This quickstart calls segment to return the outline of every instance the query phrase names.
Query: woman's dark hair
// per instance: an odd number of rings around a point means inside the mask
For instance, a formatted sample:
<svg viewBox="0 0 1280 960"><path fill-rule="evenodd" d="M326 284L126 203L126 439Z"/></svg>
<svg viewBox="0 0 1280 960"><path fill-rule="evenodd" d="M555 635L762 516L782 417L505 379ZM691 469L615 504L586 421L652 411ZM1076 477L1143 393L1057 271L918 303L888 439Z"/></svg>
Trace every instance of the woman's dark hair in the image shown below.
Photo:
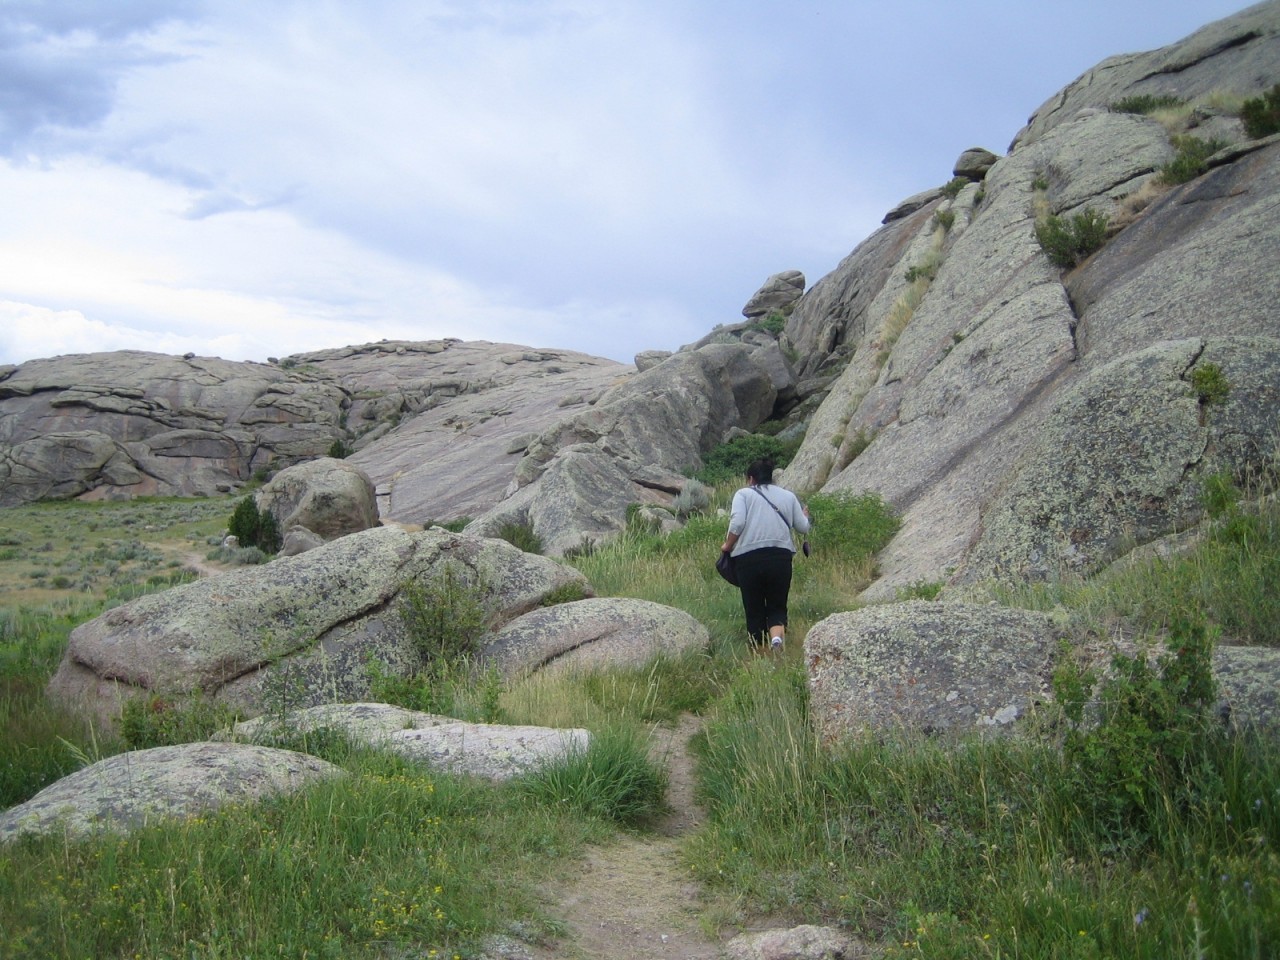
<svg viewBox="0 0 1280 960"><path fill-rule="evenodd" d="M746 471L746 476L755 481L757 485L767 485L772 483L772 477L775 466L774 460L767 458L761 458L751 462Z"/></svg>

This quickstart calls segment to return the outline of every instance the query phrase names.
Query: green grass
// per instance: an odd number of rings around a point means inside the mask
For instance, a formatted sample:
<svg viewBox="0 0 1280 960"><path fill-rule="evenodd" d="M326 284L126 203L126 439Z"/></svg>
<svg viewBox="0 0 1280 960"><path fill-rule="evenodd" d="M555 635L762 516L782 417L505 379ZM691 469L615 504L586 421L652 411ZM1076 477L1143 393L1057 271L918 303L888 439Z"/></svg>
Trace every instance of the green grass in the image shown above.
<svg viewBox="0 0 1280 960"><path fill-rule="evenodd" d="M739 597L711 569L727 523L723 516L697 516L668 538L639 528L574 560L602 595L642 597L686 609L709 628L709 650L603 672L567 672L500 684L491 676L450 675L452 704L510 722L586 727L596 734L592 748L506 787L448 777L328 736L294 744L344 767L348 776L283 798L151 827L122 838L23 840L0 856L0 954L13 958L132 957L151 958L473 956L480 938L518 919L533 934L554 935L556 907L539 899L549 880L619 829L644 831L660 808L661 774L646 757L644 730L692 711L706 719L695 746L708 821L683 844L687 867L734 916L772 912L776 922L838 923L891 955L944 958L1271 958L1280 948L1280 753L1274 745L1205 728L1194 779L1140 794L1139 812L1102 801L1113 785L1090 782L1090 764L1112 762L1121 791L1138 768L1123 723L1100 740L1067 742L1070 725L1046 710L1039 739L950 741L892 735L822 746L811 723L800 640L811 624L851 604L874 574L874 556L898 523L875 498L813 496L813 557L796 559L789 650L780 660L753 658L746 649ZM1237 640L1276 645L1280 506L1208 483L1212 520L1195 547L1167 558L1135 562L1102 578L1004 594L1005 604L1056 610L1070 634L1117 631L1157 639L1186 618ZM52 606L37 587L38 604L9 604L0 618L0 666L5 804L14 803L93 756L123 748L53 708L41 695L72 627L113 599L63 592ZM32 514L52 529L82 516L79 505L42 505ZM1126 683L1158 706L1162 680L1134 665ZM1172 753L1156 769L1181 771L1179 742L1155 730L1153 744ZM95 534L114 541L128 528L103 504ZM56 547L42 553L51 570L62 556Z"/></svg>

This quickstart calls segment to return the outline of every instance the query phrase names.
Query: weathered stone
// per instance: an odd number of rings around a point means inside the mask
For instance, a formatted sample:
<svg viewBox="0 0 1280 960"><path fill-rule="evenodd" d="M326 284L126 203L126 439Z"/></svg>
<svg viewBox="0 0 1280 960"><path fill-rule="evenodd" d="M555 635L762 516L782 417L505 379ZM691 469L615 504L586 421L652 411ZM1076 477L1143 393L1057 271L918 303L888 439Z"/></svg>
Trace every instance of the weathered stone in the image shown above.
<svg viewBox="0 0 1280 960"><path fill-rule="evenodd" d="M543 607L513 620L487 640L481 651L481 660L492 664L507 677L532 671L554 669L586 670L643 665L658 655L673 656L706 648L709 639L706 628L686 612L646 600L626 598L595 598Z"/></svg>
<svg viewBox="0 0 1280 960"><path fill-rule="evenodd" d="M150 692L179 697L197 692L256 714L284 698L297 707L339 700L367 699L370 683L368 660L376 658L390 675L418 670L423 663L400 616L399 594L405 584L429 584L447 569L472 587L496 627L537 606L548 594L574 586L590 596L590 586L579 573L549 559L527 554L505 542L456 534L437 528L415 533L383 526L343 537L295 557L281 558L260 567L242 568L133 600L75 628L49 691L55 698L77 709L92 710L110 723L125 698Z"/></svg>
<svg viewBox="0 0 1280 960"><path fill-rule="evenodd" d="M982 180L990 169L1000 157L985 148L975 147L963 152L954 164L953 175L957 177L964 177L971 180Z"/></svg>
<svg viewBox="0 0 1280 960"><path fill-rule="evenodd" d="M665 350L646 350L636 354L634 360L634 364L638 372L643 372L656 366L671 356L673 352Z"/></svg>
<svg viewBox="0 0 1280 960"><path fill-rule="evenodd" d="M741 312L749 320L764 317L774 312L789 315L795 303L804 292L805 284L804 274L797 270L789 270L771 276L749 300Z"/></svg>
<svg viewBox="0 0 1280 960"><path fill-rule="evenodd" d="M380 703L349 703L323 705L260 717L237 724L231 732L232 738L269 744L283 735L291 739L320 730L334 730L365 746L386 750L446 773L469 775L499 781L519 776L588 748L591 739L587 730L472 723Z"/></svg>
<svg viewBox="0 0 1280 960"><path fill-rule="evenodd" d="M327 541L323 538L302 526L294 525L284 534L279 552L282 557L295 556L321 546Z"/></svg>
<svg viewBox="0 0 1280 960"><path fill-rule="evenodd" d="M1026 715L1033 704L1047 698L1058 633L1049 617L1042 614L987 605L940 602L914 601L865 607L857 611L832 615L812 627L804 641L813 716L820 735L829 742L866 732L899 730L960 733L1004 730Z"/></svg>
<svg viewBox="0 0 1280 960"><path fill-rule="evenodd" d="M837 928L824 926L803 925L795 927L740 934L731 939L725 946L725 957L729 960L857 960L875 955L870 949Z"/></svg>
<svg viewBox="0 0 1280 960"><path fill-rule="evenodd" d="M1274 3L1260 3L1203 27L1185 39L1153 51L1111 57L1091 68L1040 106L1015 138L1011 149L1029 145L1090 108L1107 108L1125 98L1138 95L1173 96L1189 101L1226 89L1247 96L1257 96L1273 84L1280 55L1280 11Z"/></svg>
<svg viewBox="0 0 1280 960"><path fill-rule="evenodd" d="M102 830L127 831L167 818L195 815L228 804L259 800L269 795L293 791L318 781L346 775L341 769L325 761L301 753L251 745L208 742L162 747L116 755L80 770L50 785L27 801L0 814L0 842L23 835L56 833L74 838Z"/></svg>
<svg viewBox="0 0 1280 960"><path fill-rule="evenodd" d="M373 482L363 470L342 460L325 457L288 468L275 475L254 497L258 510L272 513L280 531L286 535L295 527L301 527L325 541L377 526L378 512Z"/></svg>
<svg viewBox="0 0 1280 960"><path fill-rule="evenodd" d="M1213 654L1213 671L1226 715L1232 728L1239 730L1254 730L1274 737L1280 734L1280 650L1272 648L1218 645Z"/></svg>
<svg viewBox="0 0 1280 960"><path fill-rule="evenodd" d="M668 504L683 483L682 472L701 463L701 455L718 445L734 427L754 428L772 412L778 394L767 369L755 359L756 348L736 343L709 345L676 353L661 365L624 380L587 409L563 419L527 448L505 501L475 519L467 530L492 537L506 524L529 525L542 541L544 551L553 556L582 545L585 540L598 542L612 538L625 528L628 507L635 503Z"/></svg>

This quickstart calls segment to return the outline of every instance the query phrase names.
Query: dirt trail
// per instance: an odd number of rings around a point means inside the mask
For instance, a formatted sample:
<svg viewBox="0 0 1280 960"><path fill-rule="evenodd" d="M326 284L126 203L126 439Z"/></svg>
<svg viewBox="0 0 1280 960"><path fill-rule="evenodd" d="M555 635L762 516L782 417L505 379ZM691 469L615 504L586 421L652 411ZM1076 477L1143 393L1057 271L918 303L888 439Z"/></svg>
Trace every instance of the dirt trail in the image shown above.
<svg viewBox="0 0 1280 960"><path fill-rule="evenodd" d="M559 903L567 932L563 940L551 947L532 947L532 960L712 960L721 956L721 941L703 931L698 922L700 888L678 861L678 846L682 835L695 829L706 816L694 800L693 764L688 751L689 738L700 728L697 718L685 715L675 730L658 730L657 754L665 759L669 776L669 813L654 832L641 837L627 836L608 846L592 848L577 874L550 892L553 902Z"/></svg>

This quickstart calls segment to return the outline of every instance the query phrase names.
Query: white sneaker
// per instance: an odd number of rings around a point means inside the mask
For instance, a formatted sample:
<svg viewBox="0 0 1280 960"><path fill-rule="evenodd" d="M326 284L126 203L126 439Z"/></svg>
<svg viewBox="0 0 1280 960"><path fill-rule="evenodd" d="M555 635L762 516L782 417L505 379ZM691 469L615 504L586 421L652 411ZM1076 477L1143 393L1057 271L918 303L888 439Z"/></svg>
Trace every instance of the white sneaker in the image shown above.
<svg viewBox="0 0 1280 960"><path fill-rule="evenodd" d="M784 638L780 636L771 637L770 644L770 650L773 652L778 652L782 650L784 643Z"/></svg>

